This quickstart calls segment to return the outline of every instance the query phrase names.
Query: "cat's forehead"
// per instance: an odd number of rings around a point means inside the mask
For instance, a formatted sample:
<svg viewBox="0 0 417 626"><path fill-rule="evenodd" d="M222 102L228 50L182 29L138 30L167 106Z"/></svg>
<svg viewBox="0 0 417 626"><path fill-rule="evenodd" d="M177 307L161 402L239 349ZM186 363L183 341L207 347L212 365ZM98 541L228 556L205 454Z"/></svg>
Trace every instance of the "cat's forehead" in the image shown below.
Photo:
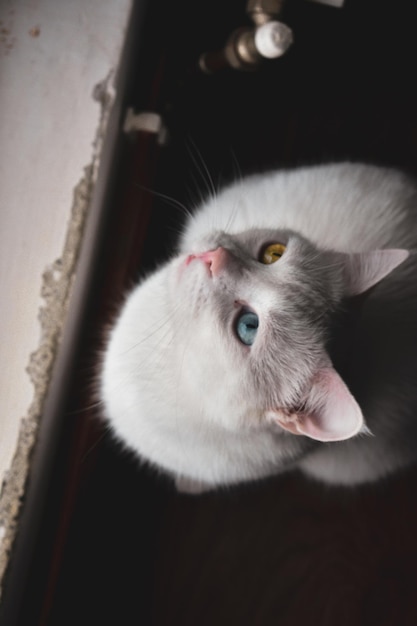
<svg viewBox="0 0 417 626"><path fill-rule="evenodd" d="M291 236L295 237L291 231L280 229L272 229L254 228L234 233L231 237L239 244L246 247L250 247L254 245L257 245L268 242L277 242L287 245Z"/></svg>
<svg viewBox="0 0 417 626"><path fill-rule="evenodd" d="M242 253L244 254L249 253L251 256L258 257L260 252L265 245L273 243L280 243L286 246L291 239L301 239L298 235L289 230L277 229L250 228L243 231L214 231L200 241L195 244L197 248L210 248L222 246L237 254Z"/></svg>

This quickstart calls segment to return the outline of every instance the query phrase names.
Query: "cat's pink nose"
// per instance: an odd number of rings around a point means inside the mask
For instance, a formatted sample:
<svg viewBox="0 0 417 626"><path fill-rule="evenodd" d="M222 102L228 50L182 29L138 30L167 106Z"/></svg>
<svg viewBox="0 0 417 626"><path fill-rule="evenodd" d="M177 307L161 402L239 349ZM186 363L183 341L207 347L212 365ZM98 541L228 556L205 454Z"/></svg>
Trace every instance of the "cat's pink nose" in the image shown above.
<svg viewBox="0 0 417 626"><path fill-rule="evenodd" d="M196 257L204 261L208 267L212 276L217 276L221 271L225 265L227 260L228 254L226 250L222 247L218 247L217 249L205 252L201 254L196 255Z"/></svg>

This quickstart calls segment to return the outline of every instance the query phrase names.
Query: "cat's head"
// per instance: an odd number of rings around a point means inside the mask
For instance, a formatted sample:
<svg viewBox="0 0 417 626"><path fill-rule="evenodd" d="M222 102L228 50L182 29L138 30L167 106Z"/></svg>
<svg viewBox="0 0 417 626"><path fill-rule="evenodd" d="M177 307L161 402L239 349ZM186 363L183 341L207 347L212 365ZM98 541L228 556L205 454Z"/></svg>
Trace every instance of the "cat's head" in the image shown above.
<svg viewBox="0 0 417 626"><path fill-rule="evenodd" d="M321 250L295 233L262 229L249 231L233 236L219 232L198 243L186 254L180 255L146 280L129 296L111 335L104 362L102 381L102 395L110 423L118 437L145 459L166 470L180 481L189 479L207 485L234 483L273 474L289 465L318 441L340 441L354 436L365 428L361 410L343 381L333 367L326 349L328 330L332 315L346 298L366 291L402 262L409 254L402 250L385 250L351 255Z"/></svg>

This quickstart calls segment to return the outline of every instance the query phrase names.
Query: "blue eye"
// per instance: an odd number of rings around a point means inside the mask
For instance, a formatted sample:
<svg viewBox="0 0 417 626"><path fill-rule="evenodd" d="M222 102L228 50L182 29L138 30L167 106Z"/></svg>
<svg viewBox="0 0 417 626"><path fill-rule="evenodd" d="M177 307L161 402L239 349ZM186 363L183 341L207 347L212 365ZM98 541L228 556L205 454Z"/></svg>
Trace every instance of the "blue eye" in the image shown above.
<svg viewBox="0 0 417 626"><path fill-rule="evenodd" d="M236 321L236 327L235 327L237 335L241 342L247 345L253 345L257 332L259 324L259 319L257 315L253 312L247 310L242 312L239 316Z"/></svg>

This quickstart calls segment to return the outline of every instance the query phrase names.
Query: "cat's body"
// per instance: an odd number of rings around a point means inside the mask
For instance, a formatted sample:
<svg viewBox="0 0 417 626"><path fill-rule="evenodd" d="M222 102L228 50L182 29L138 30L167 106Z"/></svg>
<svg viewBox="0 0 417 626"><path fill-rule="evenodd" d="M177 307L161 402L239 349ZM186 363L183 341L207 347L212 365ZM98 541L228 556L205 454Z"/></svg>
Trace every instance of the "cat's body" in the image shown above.
<svg viewBox="0 0 417 626"><path fill-rule="evenodd" d="M323 481L339 484L353 484L374 480L414 460L417 456L417 267L414 255L403 252L417 247L417 194L415 185L399 172L362 165L340 164L253 176L227 188L202 206L185 228L178 255L147 279L129 295L113 331L105 355L101 389L107 416L116 435L139 455L169 472L180 482L194 481L209 487L255 479L296 467ZM281 246L279 257L264 256L271 243Z"/></svg>

